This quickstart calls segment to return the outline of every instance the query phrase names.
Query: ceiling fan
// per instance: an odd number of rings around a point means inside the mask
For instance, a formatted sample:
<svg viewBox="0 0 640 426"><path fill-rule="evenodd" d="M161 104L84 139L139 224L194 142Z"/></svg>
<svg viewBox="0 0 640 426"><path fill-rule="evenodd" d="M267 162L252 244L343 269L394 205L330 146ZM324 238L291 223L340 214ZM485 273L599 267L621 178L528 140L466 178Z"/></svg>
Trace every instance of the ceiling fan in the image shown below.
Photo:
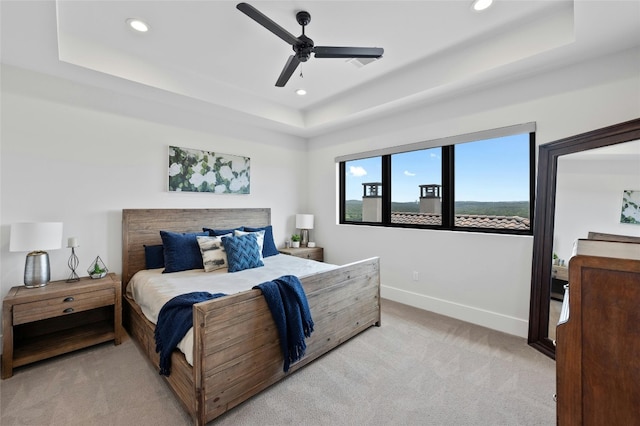
<svg viewBox="0 0 640 426"><path fill-rule="evenodd" d="M302 35L296 37L272 20L252 6L246 3L240 3L235 7L242 12L274 34L282 39L286 42L292 45L295 54L289 57L276 83L276 87L284 87L291 76L301 62L306 62L310 57L311 53L314 53L316 58L378 58L382 56L384 51L383 48L371 47L346 47L324 46L315 46L313 40L305 35L305 26L309 24L311 17L309 13L305 11L301 11L296 14L296 20L302 27Z"/></svg>

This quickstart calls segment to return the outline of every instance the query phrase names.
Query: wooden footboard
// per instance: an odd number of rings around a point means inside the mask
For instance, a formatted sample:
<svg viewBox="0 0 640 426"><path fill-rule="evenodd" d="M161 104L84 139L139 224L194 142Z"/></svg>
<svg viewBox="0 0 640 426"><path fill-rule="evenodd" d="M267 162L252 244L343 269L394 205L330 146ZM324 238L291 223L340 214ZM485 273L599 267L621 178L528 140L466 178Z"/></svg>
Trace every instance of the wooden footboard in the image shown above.
<svg viewBox="0 0 640 426"><path fill-rule="evenodd" d="M166 380L198 425L203 425L339 345L372 325L380 325L379 258L372 258L306 277L301 279L315 324L313 335L307 341L307 352L302 360L292 365L288 373L283 373L283 359L275 323L260 290L251 290L194 305L194 366L189 366L181 353L175 351L172 357L172 373ZM127 317L130 333L140 344L158 369L158 360L153 339L154 325L147 320L133 302L128 301Z"/></svg>

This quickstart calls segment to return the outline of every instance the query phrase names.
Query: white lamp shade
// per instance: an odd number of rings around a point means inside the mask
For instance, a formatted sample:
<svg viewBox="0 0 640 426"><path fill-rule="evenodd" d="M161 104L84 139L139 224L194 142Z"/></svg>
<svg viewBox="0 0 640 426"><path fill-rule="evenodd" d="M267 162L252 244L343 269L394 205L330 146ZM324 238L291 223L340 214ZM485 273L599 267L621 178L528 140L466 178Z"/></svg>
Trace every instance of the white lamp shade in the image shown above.
<svg viewBox="0 0 640 426"><path fill-rule="evenodd" d="M314 215L308 214L297 214L296 217L296 228L299 229L313 229L314 227Z"/></svg>
<svg viewBox="0 0 640 426"><path fill-rule="evenodd" d="M10 240L10 245L9 250L13 252L28 251L43 251L55 249L60 249L62 245L63 222L45 222L43 223L16 223L11 225Z"/></svg>

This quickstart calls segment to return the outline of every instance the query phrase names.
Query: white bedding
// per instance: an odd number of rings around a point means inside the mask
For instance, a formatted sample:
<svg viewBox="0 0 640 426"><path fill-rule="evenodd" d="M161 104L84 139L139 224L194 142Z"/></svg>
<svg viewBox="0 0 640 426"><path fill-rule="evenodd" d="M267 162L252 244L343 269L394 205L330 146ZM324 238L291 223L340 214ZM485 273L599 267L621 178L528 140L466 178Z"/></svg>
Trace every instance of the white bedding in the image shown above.
<svg viewBox="0 0 640 426"><path fill-rule="evenodd" d="M134 274L127 287L127 294L135 300L146 317L156 325L158 314L164 304L177 295L198 291L206 291L212 293L234 294L250 289L256 285L279 277L283 275L294 275L300 278L315 273L337 268L337 266L287 255L280 254L264 258L265 266L228 274L227 269L221 269L211 272L206 272L202 269L163 274L162 269L142 270ZM193 366L193 332L191 328L177 346L185 355L186 360Z"/></svg>

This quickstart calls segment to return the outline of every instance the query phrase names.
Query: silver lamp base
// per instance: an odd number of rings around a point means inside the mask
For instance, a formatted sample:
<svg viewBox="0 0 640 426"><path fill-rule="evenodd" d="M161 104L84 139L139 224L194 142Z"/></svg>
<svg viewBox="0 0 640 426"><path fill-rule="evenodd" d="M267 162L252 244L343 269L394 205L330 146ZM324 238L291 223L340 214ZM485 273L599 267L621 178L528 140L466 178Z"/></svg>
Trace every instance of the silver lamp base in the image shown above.
<svg viewBox="0 0 640 426"><path fill-rule="evenodd" d="M301 235L302 239L301 243L301 247L306 247L309 241L309 230L307 229L301 229Z"/></svg>
<svg viewBox="0 0 640 426"><path fill-rule="evenodd" d="M24 285L28 288L34 288L46 286L50 279L50 265L48 253L43 251L35 251L29 253L26 257L24 276Z"/></svg>

